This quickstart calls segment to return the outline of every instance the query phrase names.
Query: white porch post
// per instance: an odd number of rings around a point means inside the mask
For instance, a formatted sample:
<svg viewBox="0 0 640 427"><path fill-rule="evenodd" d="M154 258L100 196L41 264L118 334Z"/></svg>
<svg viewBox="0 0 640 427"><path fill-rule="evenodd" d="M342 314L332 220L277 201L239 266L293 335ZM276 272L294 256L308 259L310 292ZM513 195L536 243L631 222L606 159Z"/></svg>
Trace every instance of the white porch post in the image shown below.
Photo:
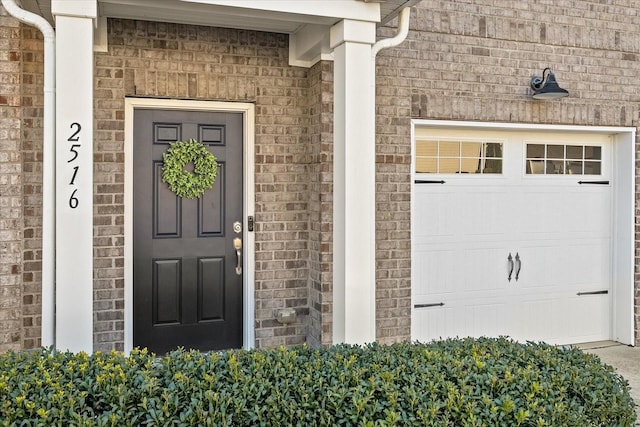
<svg viewBox="0 0 640 427"><path fill-rule="evenodd" d="M55 18L57 42L56 51L56 285L56 328L56 349L91 352L93 348L93 32L97 9L96 0L52 0L52 12Z"/></svg>
<svg viewBox="0 0 640 427"><path fill-rule="evenodd" d="M374 99L372 88L373 81L372 46L375 41L376 29L375 23L351 20L343 20L331 28L330 44L334 51L334 113L333 228L333 343L346 343L359 344L375 341L375 119L375 115L370 114Z"/></svg>

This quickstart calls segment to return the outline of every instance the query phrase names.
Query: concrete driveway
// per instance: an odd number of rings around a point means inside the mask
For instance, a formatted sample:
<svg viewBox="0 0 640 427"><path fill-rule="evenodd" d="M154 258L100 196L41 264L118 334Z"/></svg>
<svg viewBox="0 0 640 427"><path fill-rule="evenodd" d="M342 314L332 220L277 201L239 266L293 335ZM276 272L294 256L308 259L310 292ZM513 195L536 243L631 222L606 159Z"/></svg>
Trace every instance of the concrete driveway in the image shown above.
<svg viewBox="0 0 640 427"><path fill-rule="evenodd" d="M597 355L603 363L613 366L619 374L623 376L629 383L631 389L630 394L636 404L636 412L639 418L639 422L635 425L640 425L640 411L638 405L640 405L640 347L633 347L610 341L589 343L577 345L584 351Z"/></svg>

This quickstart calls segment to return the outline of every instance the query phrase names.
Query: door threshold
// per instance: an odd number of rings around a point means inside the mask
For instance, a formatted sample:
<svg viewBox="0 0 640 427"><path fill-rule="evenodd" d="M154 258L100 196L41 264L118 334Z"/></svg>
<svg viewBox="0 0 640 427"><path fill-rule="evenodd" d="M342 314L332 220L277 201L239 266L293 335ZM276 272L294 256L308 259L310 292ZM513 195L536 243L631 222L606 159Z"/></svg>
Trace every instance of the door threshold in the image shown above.
<svg viewBox="0 0 640 427"><path fill-rule="evenodd" d="M612 347L620 346L624 346L626 345L615 341L607 340L599 341L583 343L574 344L573 347L576 347L582 350L592 350L596 349Z"/></svg>

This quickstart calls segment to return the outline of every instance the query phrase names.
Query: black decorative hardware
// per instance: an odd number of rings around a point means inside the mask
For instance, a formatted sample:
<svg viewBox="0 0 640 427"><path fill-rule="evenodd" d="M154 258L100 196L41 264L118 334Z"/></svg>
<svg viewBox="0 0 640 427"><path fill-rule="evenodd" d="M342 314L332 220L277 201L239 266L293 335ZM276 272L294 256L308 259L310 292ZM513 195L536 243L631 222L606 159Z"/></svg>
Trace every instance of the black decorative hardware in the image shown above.
<svg viewBox="0 0 640 427"><path fill-rule="evenodd" d="M602 290L600 291L582 292L578 292L577 294L578 296L589 295L597 295L608 294L608 290Z"/></svg>
<svg viewBox="0 0 640 427"><path fill-rule="evenodd" d="M446 182L443 180L414 180L414 183L417 184L443 184Z"/></svg>
<svg viewBox="0 0 640 427"><path fill-rule="evenodd" d="M602 180L604 181L578 181L578 184L586 184L603 185L609 185L610 181L606 181Z"/></svg>
<svg viewBox="0 0 640 427"><path fill-rule="evenodd" d="M442 302L438 303L424 304L416 304L415 303L414 308L426 308L433 307L442 306L446 305Z"/></svg>
<svg viewBox="0 0 640 427"><path fill-rule="evenodd" d="M518 281L521 268L522 265L521 260L518 253L517 253L515 257L516 268L516 272L515 277L516 282Z"/></svg>
<svg viewBox="0 0 640 427"><path fill-rule="evenodd" d="M510 283L512 276L512 275L514 268L514 264L512 255L509 252L508 258L507 258L509 266L508 280Z"/></svg>

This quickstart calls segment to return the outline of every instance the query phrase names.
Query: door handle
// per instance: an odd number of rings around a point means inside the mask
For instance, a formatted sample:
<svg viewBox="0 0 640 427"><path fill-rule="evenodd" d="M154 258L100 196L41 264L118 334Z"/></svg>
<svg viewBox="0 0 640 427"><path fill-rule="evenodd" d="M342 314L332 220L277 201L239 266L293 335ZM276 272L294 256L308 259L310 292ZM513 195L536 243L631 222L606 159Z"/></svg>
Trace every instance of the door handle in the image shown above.
<svg viewBox="0 0 640 427"><path fill-rule="evenodd" d="M522 263L518 253L517 253L515 257L516 269L515 280L518 281L520 272L521 270Z"/></svg>
<svg viewBox="0 0 640 427"><path fill-rule="evenodd" d="M508 280L510 283L512 276L512 275L514 268L514 264L512 255L509 252L508 259L507 257L509 268L508 276Z"/></svg>
<svg viewBox="0 0 640 427"><path fill-rule="evenodd" d="M242 240L239 238L234 238L233 241L233 245L236 252L237 262L236 266L235 271L237 275L242 275Z"/></svg>

